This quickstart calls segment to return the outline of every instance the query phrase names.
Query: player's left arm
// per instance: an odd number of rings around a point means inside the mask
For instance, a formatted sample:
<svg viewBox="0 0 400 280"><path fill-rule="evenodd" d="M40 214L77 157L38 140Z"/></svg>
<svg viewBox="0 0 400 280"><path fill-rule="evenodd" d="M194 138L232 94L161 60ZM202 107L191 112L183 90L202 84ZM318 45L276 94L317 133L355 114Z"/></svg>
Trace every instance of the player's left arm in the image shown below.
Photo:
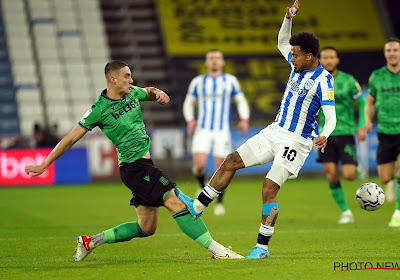
<svg viewBox="0 0 400 280"><path fill-rule="evenodd" d="M236 104L238 113L240 118L240 120L238 124L238 128L240 129L239 134L243 134L248 132L249 127L249 123L250 111L248 103L240 87L240 85L236 77L233 80L233 99Z"/></svg>
<svg viewBox="0 0 400 280"><path fill-rule="evenodd" d="M325 122L323 130L320 135L317 136L315 140L314 145L318 151L319 148L323 154L324 150L324 149L327 144L327 140L330 135L334 130L336 126L336 115L335 106L329 105L325 105L321 107L325 116Z"/></svg>
<svg viewBox="0 0 400 280"><path fill-rule="evenodd" d="M142 89L146 91L146 94L147 96L145 100L148 101L155 101L160 104L163 105L167 104L170 100L169 96L166 93L159 89L152 87L147 87Z"/></svg>
<svg viewBox="0 0 400 280"><path fill-rule="evenodd" d="M328 75L325 81L321 81L317 89L317 93L321 101L321 107L325 116L325 122L323 130L320 135L316 137L314 144L317 150L320 149L322 153L327 144L327 140L330 135L334 130L336 126L336 115L334 98L333 77L330 75Z"/></svg>

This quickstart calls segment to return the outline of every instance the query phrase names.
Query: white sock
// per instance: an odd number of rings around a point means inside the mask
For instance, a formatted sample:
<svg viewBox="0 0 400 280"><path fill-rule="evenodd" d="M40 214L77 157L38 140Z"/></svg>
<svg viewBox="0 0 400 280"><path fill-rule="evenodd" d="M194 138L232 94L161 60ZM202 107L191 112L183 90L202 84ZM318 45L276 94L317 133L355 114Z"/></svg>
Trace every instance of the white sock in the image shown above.
<svg viewBox="0 0 400 280"><path fill-rule="evenodd" d="M352 215L352 213L350 209L347 210L341 213L346 214Z"/></svg>
<svg viewBox="0 0 400 280"><path fill-rule="evenodd" d="M398 218L400 218L400 210L395 210L393 216L394 216Z"/></svg>
<svg viewBox="0 0 400 280"><path fill-rule="evenodd" d="M212 242L207 249L210 252L216 255L222 255L224 251L225 250L227 249L224 246L213 240Z"/></svg>
<svg viewBox="0 0 400 280"><path fill-rule="evenodd" d="M272 236L272 235L274 232L274 227L263 225L261 222L260 226L259 233L264 236ZM257 247L264 248L262 249L268 250L268 245L261 244L257 243L256 246Z"/></svg>
<svg viewBox="0 0 400 280"><path fill-rule="evenodd" d="M260 227L259 232L265 236L272 236L272 235L274 232L274 227L268 226L265 225L261 223Z"/></svg>
<svg viewBox="0 0 400 280"><path fill-rule="evenodd" d="M197 213L199 213L203 212L206 207L207 206L205 206L196 198L193 203L193 207Z"/></svg>
<svg viewBox="0 0 400 280"><path fill-rule="evenodd" d="M257 247L264 248L262 249L268 250L268 245L265 245L257 243L256 246Z"/></svg>
<svg viewBox="0 0 400 280"><path fill-rule="evenodd" d="M213 200L219 196L221 192L216 190L212 187L211 188L210 184L208 184L204 187L203 192L203 194L211 200Z"/></svg>
<svg viewBox="0 0 400 280"><path fill-rule="evenodd" d="M216 190L213 188L208 184L206 186L200 194L199 196L203 195L203 198L205 198L205 200L208 200L208 204L207 205L213 201L214 199L218 197L221 192ZM207 206L203 204L197 199L195 199L193 205L194 210L199 213L203 212L204 210Z"/></svg>

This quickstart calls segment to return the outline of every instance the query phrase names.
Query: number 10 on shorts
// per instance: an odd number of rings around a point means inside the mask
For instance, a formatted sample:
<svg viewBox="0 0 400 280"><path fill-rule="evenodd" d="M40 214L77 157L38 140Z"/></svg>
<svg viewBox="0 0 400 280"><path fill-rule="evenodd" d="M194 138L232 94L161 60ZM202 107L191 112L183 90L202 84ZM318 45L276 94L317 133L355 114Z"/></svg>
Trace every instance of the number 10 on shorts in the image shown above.
<svg viewBox="0 0 400 280"><path fill-rule="evenodd" d="M289 148L291 147L284 147L285 150L283 154L282 158L287 158L290 162L294 161L295 158L297 153L296 150L292 149Z"/></svg>

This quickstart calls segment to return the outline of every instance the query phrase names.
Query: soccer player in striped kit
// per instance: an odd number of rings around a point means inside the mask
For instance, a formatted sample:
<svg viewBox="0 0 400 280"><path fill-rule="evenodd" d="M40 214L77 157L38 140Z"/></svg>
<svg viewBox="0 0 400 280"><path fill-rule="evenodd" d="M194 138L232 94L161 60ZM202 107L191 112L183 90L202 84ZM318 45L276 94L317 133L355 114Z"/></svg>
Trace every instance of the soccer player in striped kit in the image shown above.
<svg viewBox="0 0 400 280"><path fill-rule="evenodd" d="M262 191L263 201L261 223L256 245L246 257L250 259L269 258L268 243L274 231L274 227L279 211L276 195L286 180L296 178L309 153L314 145L323 152L327 143L327 139L334 129L336 124L335 107L332 76L321 65L317 58L319 47L319 40L313 33L305 32L300 32L291 36L292 19L298 11L300 5L298 0L296 0L291 8L287 8L285 17L278 36L278 49L290 64L292 69L275 122L268 126L246 142L235 151L228 155L200 195L194 200L185 195L177 188L177 195L187 206L193 216L199 216L202 212L229 184L238 169L264 164L273 160L273 164L264 181ZM315 118L322 107L325 117L325 123L323 131L319 134L318 127Z"/></svg>
<svg viewBox="0 0 400 280"><path fill-rule="evenodd" d="M184 116L187 123L187 131L188 135L193 135L192 147L193 159L193 172L200 184L201 188L199 192L205 187L205 169L209 153L212 148L216 169L220 166L225 158L231 151L231 135L230 131L231 121L231 106L233 100L236 104L238 113L240 118L238 125L241 134L248 132L249 111L249 107L245 97L235 76L223 72L224 62L223 52L216 50L211 50L207 52L205 59L205 64L208 70L207 74L197 76L191 81L183 107ZM225 209L222 203L222 192L214 209L214 215L225 215ZM194 108L197 101L197 120L195 117Z"/></svg>

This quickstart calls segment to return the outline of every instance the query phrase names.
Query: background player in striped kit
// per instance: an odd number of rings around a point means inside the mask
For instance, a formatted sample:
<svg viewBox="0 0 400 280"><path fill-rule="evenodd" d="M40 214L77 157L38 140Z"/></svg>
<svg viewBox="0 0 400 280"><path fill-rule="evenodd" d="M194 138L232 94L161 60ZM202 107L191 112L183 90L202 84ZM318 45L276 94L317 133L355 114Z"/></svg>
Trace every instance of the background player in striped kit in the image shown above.
<svg viewBox="0 0 400 280"><path fill-rule="evenodd" d="M400 108L400 40L396 38L391 38L386 43L384 47L384 55L387 62L386 66L373 71L369 79L369 93L365 110L365 128L368 133L372 128L372 120L375 114L375 106L377 110L377 125L379 145L377 152L378 175L382 183L389 183L396 175L397 179L397 184L392 186L396 188L395 196L396 200L396 207L389 224L390 227L400 227ZM395 191L386 189L387 196L394 197L389 193ZM394 166L397 161L397 167Z"/></svg>
<svg viewBox="0 0 400 280"><path fill-rule="evenodd" d="M354 136L355 134L358 141L365 141L364 123L365 123L364 115L365 99L362 93L360 85L351 75L338 70L337 67L340 61L338 56L337 51L334 47L325 47L320 50L319 56L322 66L334 77L335 97L335 106L337 121L335 129L330 136L329 142L326 147L324 154L319 151L317 160L323 163L323 167L328 179L331 193L342 213L338 223L341 224L353 223L354 219L353 215L347 204L344 192L339 179L338 162L341 161L341 172L344 179L353 181L356 177L357 157ZM359 111L359 120L357 126L354 119L353 100L357 103ZM323 112L319 114L319 124L322 128L326 120Z"/></svg>
<svg viewBox="0 0 400 280"><path fill-rule="evenodd" d="M319 40L313 33L305 32L300 32L291 36L292 19L296 14L300 6L299 1L296 0L292 7L287 9L278 37L278 48L291 65L292 70L284 93L279 111L274 123L268 126L246 142L234 152L228 155L197 199L193 200L177 189L177 195L186 204L192 215L199 216L202 212L229 184L238 169L264 164L273 160L273 164L264 181L262 191L263 201L261 223L256 245L246 257L250 259L269 258L268 243L274 231L274 227L279 211L277 200L277 194L284 182L288 179L293 179L297 177L299 171L312 148L314 136L316 136L314 146L323 152L327 143L327 139L334 129L336 124L336 118L334 102L333 77L319 63L317 56L319 48ZM319 135L318 127L315 118L322 107L326 118L324 129Z"/></svg>
<svg viewBox="0 0 400 280"><path fill-rule="evenodd" d="M208 156L212 148L216 169L220 166L223 160L231 151L231 136L230 132L231 120L231 107L232 100L236 103L238 112L240 119L238 126L241 134L248 132L249 113L249 107L238 81L235 76L223 72L224 62L223 52L217 50L209 50L205 57L205 64L208 70L207 74L195 77L190 83L187 95L184 102L183 109L184 116L187 123L187 131L188 135L194 134L192 143L193 163L193 172L200 184L199 194L205 186L205 169ZM222 192L213 211L215 215L224 215L225 211L222 201ZM195 117L194 108L197 101L197 120Z"/></svg>

